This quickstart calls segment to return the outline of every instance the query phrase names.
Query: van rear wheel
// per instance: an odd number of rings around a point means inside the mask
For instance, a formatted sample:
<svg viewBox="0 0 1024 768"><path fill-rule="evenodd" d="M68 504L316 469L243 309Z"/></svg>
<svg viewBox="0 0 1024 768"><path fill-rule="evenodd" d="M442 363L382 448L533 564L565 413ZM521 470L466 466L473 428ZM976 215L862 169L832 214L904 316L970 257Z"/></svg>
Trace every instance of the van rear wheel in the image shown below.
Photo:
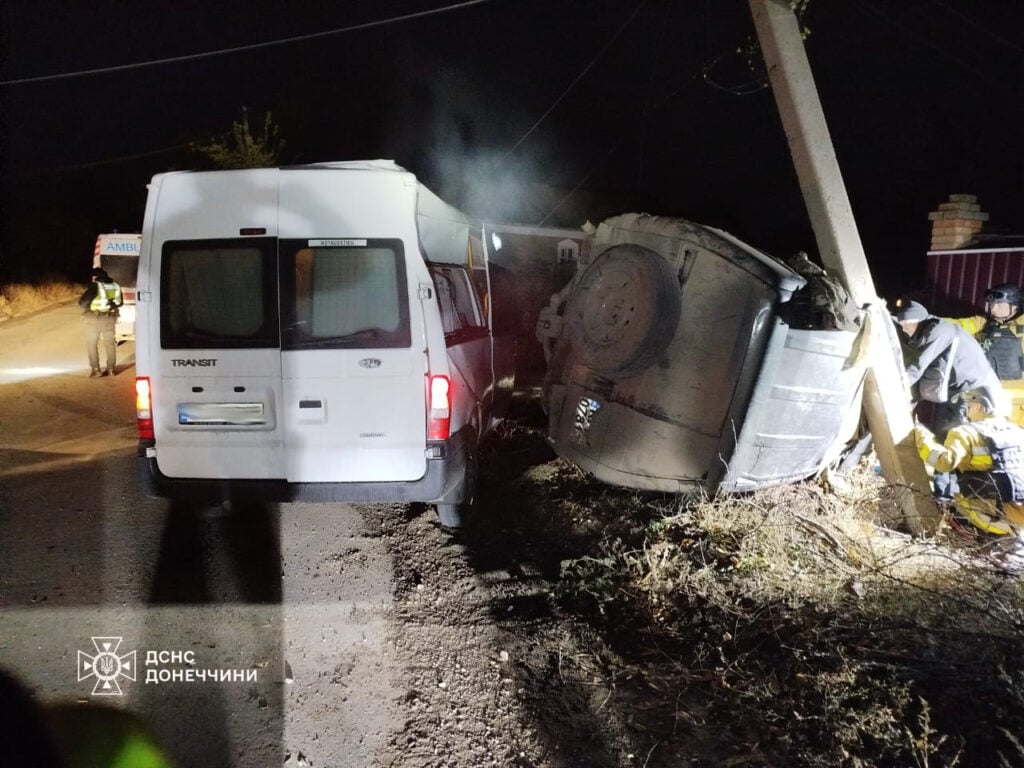
<svg viewBox="0 0 1024 768"><path fill-rule="evenodd" d="M448 504L446 503L437 503L436 508L440 524L445 528L456 529L463 527L465 515L463 508L463 503Z"/></svg>
<svg viewBox="0 0 1024 768"><path fill-rule="evenodd" d="M464 527L472 515L475 505L477 478L477 452L475 439L470 439L465 446L466 456L465 473L462 486L462 500L454 503L437 503L436 508L439 521L442 527L450 529L458 529Z"/></svg>

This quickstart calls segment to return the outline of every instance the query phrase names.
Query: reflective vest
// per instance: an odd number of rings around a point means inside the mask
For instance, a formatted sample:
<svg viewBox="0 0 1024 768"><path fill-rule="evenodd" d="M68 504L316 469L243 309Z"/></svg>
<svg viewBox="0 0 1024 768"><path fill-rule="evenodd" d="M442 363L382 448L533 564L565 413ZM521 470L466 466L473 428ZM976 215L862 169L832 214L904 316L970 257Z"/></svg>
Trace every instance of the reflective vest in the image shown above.
<svg viewBox="0 0 1024 768"><path fill-rule="evenodd" d="M998 419L996 420L980 420L971 424L983 438L992 460L992 469L985 473L991 477L1001 501L1017 503L1024 502L1024 429L1013 423Z"/></svg>
<svg viewBox="0 0 1024 768"><path fill-rule="evenodd" d="M1000 380L1011 380L1024 378L1024 356L1021 337L1024 336L1024 325L1016 320L1006 324L1000 324L989 320L976 337L984 350L987 358Z"/></svg>
<svg viewBox="0 0 1024 768"><path fill-rule="evenodd" d="M121 287L116 283L110 283L96 282L97 290L96 295L89 304L89 311L99 313L109 313L117 309L122 302Z"/></svg>

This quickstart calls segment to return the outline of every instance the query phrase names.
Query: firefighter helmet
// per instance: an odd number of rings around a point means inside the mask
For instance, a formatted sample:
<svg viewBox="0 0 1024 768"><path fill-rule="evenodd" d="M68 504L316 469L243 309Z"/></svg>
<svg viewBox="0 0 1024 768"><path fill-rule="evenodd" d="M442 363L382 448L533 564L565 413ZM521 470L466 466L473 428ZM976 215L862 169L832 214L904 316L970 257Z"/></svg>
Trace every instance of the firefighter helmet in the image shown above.
<svg viewBox="0 0 1024 768"><path fill-rule="evenodd" d="M992 415L996 411L994 397L987 387L979 387L974 389L969 390L959 393L957 398L965 410L967 405L972 402L977 402L981 407L983 411L986 415Z"/></svg>
<svg viewBox="0 0 1024 768"><path fill-rule="evenodd" d="M991 287L986 291L985 300L987 304L1003 302L1019 307L1022 306L1021 290L1019 286L1009 283L1003 283Z"/></svg>

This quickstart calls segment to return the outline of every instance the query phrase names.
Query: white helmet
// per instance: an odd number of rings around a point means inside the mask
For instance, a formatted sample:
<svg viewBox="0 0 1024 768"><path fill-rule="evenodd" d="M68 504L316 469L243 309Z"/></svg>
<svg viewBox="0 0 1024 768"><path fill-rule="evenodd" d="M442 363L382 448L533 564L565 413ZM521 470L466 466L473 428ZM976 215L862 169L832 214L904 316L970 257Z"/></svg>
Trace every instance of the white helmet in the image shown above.
<svg viewBox="0 0 1024 768"><path fill-rule="evenodd" d="M974 389L964 391L958 394L956 398L963 406L966 409L967 404L974 402L978 403L986 415L991 415L995 413L995 401L989 389L985 387L979 387Z"/></svg>

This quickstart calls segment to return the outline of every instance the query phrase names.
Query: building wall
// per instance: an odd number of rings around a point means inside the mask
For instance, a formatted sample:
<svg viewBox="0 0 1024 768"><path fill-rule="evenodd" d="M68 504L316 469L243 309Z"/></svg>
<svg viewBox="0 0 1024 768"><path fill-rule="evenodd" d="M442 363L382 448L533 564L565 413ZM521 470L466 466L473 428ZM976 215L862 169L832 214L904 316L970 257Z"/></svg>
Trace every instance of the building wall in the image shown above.
<svg viewBox="0 0 1024 768"><path fill-rule="evenodd" d="M981 210L976 196L967 194L951 194L946 202L940 204L928 217L932 224L931 250L927 251L926 286L922 300L930 311L941 316L958 317L982 314L984 310L984 296L989 287L1003 283L1010 283L1024 287L1024 249L1019 242L990 243L985 231L990 215Z"/></svg>
<svg viewBox="0 0 1024 768"><path fill-rule="evenodd" d="M929 294L926 305L930 311L941 316L965 316L983 313L985 292L990 286L1002 283L1011 283L1024 287L1024 248L993 248L927 252L926 284Z"/></svg>

